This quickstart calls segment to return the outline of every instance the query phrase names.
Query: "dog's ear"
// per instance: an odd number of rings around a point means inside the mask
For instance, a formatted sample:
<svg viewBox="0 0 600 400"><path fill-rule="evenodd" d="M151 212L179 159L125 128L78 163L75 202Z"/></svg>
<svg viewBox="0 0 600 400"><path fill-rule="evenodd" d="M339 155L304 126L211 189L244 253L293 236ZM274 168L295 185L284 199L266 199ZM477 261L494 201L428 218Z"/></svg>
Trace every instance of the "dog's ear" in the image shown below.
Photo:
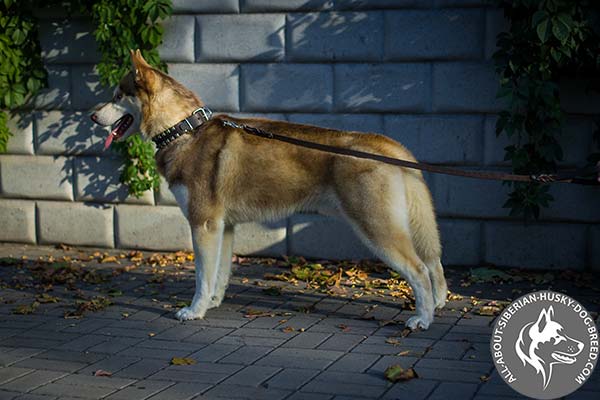
<svg viewBox="0 0 600 400"><path fill-rule="evenodd" d="M131 49L130 52L131 62L136 84L143 86L150 87L152 83L154 75L153 69L151 65L145 60L141 53L139 49L135 50Z"/></svg>
<svg viewBox="0 0 600 400"><path fill-rule="evenodd" d="M549 322L551 321L553 314L554 316L554 311L552 306L551 306L547 309L542 309L542 310L535 325L537 326L539 332L541 333Z"/></svg>

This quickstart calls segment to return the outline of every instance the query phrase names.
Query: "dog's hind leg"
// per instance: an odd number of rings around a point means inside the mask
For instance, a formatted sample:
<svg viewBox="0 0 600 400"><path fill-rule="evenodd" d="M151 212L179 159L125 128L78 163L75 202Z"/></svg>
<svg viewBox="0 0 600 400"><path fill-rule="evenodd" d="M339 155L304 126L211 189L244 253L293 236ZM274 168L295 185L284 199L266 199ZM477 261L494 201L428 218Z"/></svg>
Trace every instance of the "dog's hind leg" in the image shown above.
<svg viewBox="0 0 600 400"><path fill-rule="evenodd" d="M441 309L445 306L446 302L448 289L446 280L444 274L442 265L439 258L432 261L425 262L427 267L432 285L433 293L434 305L436 309Z"/></svg>
<svg viewBox="0 0 600 400"><path fill-rule="evenodd" d="M186 320L203 318L210 304L213 295L217 277L218 267L220 262L221 244L223 240L224 222L222 219L210 219L205 221L199 226L192 226L192 235L195 257L195 267L196 285L194 297L190 306L182 308L177 312L176 317L180 320Z"/></svg>
<svg viewBox="0 0 600 400"><path fill-rule="evenodd" d="M233 249L234 227L231 225L225 225L221 247L220 263L219 263L216 281L214 291L209 308L219 307L223 300L228 285L231 272L232 264Z"/></svg>
<svg viewBox="0 0 600 400"><path fill-rule="evenodd" d="M378 167L380 168L361 174L356 174L340 181L337 192L347 218L367 245L391 268L403 276L411 287L415 297L417 314L409 319L406 324L411 329L427 329L433 320L434 305L431 282L428 268L419 256L414 246L409 226L409 212L407 207L406 192L401 178L395 169Z"/></svg>

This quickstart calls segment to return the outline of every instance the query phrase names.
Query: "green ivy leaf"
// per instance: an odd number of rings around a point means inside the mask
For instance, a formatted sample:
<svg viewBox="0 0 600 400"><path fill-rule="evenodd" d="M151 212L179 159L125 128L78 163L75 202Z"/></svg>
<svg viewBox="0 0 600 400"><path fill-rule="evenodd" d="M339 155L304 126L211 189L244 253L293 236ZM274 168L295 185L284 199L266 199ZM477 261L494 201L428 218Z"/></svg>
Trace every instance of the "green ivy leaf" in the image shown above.
<svg viewBox="0 0 600 400"><path fill-rule="evenodd" d="M538 24L536 30L538 37L542 43L545 43L548 39L550 35L551 28L551 24L550 20L545 20Z"/></svg>

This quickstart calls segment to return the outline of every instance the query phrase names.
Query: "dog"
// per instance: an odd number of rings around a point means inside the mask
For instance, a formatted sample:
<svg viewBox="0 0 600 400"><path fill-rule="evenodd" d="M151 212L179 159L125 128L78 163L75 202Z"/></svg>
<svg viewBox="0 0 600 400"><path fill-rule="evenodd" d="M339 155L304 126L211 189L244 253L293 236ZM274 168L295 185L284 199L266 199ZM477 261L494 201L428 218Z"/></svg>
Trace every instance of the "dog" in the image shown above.
<svg viewBox="0 0 600 400"><path fill-rule="evenodd" d="M164 176L191 228L196 263L195 267L196 289L190 306L180 309L175 316L181 320L203 318L208 309L221 305L231 270L230 242L224 244L233 224L250 221L264 221L280 219L297 212L316 212L345 219L374 253L408 281L416 300L416 314L405 322L410 329L427 329L434 319L434 309L445 306L447 287L441 262L440 238L431 196L420 171L393 166L369 160L331 154L249 135L227 123L244 124L271 132L339 147L375 153L416 162L412 154L398 142L382 135L343 131L257 118L237 118L218 114L198 127L176 137L155 154L158 171ZM122 78L111 101L97 107L91 116L93 121L103 126L113 126L104 146L109 147L113 140L120 141L137 132L155 141L186 121L194 111L204 107L204 103L193 93L171 77L149 65L138 50L131 50L132 70Z"/></svg>
<svg viewBox="0 0 600 400"><path fill-rule="evenodd" d="M536 374L541 374L543 383L544 391L550 383L554 366L558 364L572 364L576 362L576 357L582 352L584 345L582 342L570 337L564 333L564 327L558 322L554 320L554 308L551 306L546 309L542 309L536 321L528 323L521 329L515 348L517 354L524 366L528 364L536 370Z"/></svg>

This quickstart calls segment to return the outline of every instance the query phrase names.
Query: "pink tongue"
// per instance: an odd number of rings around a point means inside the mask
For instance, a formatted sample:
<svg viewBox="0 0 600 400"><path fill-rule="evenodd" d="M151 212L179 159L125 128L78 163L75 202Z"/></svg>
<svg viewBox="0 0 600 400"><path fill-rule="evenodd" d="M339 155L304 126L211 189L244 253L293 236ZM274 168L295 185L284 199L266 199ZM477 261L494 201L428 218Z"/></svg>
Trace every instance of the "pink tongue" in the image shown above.
<svg viewBox="0 0 600 400"><path fill-rule="evenodd" d="M104 148L104 150L108 149L110 146L113 140L114 136L113 135L111 131L105 141Z"/></svg>

